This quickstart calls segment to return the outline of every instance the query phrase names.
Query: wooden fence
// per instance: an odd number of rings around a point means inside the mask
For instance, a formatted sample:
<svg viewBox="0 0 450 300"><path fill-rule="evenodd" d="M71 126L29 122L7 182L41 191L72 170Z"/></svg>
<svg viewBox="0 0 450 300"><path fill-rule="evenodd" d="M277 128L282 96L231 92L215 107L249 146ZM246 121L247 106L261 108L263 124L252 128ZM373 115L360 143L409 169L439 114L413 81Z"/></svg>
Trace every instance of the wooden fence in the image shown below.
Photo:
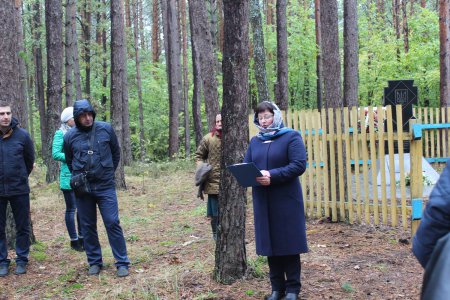
<svg viewBox="0 0 450 300"><path fill-rule="evenodd" d="M328 217L335 221L347 221L351 223L384 224L394 226L402 225L405 229L411 224L414 202L420 203L419 209L421 213L423 183L422 164L422 156L435 159L431 162L443 162L449 155L450 141L447 137L447 129L430 128L425 131L422 139L414 140L412 132L402 132L403 123L401 106L393 107L389 106L383 107L379 106L357 109L329 110L308 110L288 112L284 118L286 125L300 131L307 150L307 171L301 176L305 213L311 217ZM418 120L411 121L412 125L421 121L425 124L447 121L445 111L449 116L450 110L441 111L436 109L421 108L414 110ZM403 146L408 142L410 147L410 153L405 155ZM392 120L395 113L397 122L395 133ZM256 135L256 129L251 125L250 136ZM406 175L404 167L410 165L410 172ZM253 124L253 115L249 119ZM382 125L385 119L387 126ZM398 149L396 155L393 149Z"/></svg>

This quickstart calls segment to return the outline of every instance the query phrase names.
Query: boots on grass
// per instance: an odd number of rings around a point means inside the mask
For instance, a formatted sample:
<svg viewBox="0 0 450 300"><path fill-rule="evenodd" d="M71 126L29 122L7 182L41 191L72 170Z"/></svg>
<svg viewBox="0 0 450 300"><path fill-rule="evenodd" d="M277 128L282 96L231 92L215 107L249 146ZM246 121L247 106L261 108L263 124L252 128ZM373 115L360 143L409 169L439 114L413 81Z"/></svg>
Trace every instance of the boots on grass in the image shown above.
<svg viewBox="0 0 450 300"><path fill-rule="evenodd" d="M76 239L78 240L72 240L70 241L70 245L72 249L79 252L83 252L84 250L82 244L81 242L80 244L80 239Z"/></svg>

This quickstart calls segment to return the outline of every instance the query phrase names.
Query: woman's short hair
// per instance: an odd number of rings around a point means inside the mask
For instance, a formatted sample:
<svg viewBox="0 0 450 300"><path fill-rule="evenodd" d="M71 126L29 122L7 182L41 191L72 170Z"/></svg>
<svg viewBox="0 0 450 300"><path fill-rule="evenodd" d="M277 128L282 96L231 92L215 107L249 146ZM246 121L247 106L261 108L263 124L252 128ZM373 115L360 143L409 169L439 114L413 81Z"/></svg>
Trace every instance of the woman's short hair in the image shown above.
<svg viewBox="0 0 450 300"><path fill-rule="evenodd" d="M267 110L274 114L274 106L269 102L266 101L259 103L255 109L255 113L257 114L263 112Z"/></svg>

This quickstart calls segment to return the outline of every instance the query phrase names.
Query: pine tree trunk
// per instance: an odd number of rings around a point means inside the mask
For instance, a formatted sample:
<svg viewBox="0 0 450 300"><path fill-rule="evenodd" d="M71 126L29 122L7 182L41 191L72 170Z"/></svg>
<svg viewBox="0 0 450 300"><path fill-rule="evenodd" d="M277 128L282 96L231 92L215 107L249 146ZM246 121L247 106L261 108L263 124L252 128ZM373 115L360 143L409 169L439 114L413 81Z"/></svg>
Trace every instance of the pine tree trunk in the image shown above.
<svg viewBox="0 0 450 300"><path fill-rule="evenodd" d="M241 162L245 151L248 145L248 118L247 114L248 90L248 1L242 1L224 0L224 42L223 65L223 107L222 111L223 123L221 173L221 182L219 196L219 215L218 238L216 248L216 257L214 275L215 280L227 284L232 283L244 276L247 270L245 241L246 197L246 189L241 187L229 172L225 172L226 165Z"/></svg>
<svg viewBox="0 0 450 300"><path fill-rule="evenodd" d="M46 128L46 108L44 92L44 86L42 54L42 48L40 44L41 36L40 28L42 24L41 23L40 1L36 0L33 5L34 14L33 19L33 24L32 29L34 44L33 48L33 52L35 67L36 89L35 87L36 94L35 98L36 98L39 114L41 137L41 154L45 165L49 158L43 148L42 145L46 144L48 132Z"/></svg>
<svg viewBox="0 0 450 300"><path fill-rule="evenodd" d="M288 110L288 64L287 41L287 29L286 16L287 0L277 0L276 6L277 40L277 82L275 90L276 102L281 110Z"/></svg>
<svg viewBox="0 0 450 300"><path fill-rule="evenodd" d="M210 33L207 12L203 0L190 0L189 5L192 27L191 35L197 48L199 57L200 73L204 95L206 115L207 115L208 128L212 129L215 125L215 118L219 110L219 106L217 84L215 67L216 61L211 34Z"/></svg>
<svg viewBox="0 0 450 300"><path fill-rule="evenodd" d="M322 53L321 33L321 29L320 14L321 16L320 8L320 4L321 0L315 0L315 21L316 43L317 48L316 63L316 72L317 80L316 78L317 100L317 108L320 112L323 106L322 98L323 92L322 85L323 81L322 72L322 58L321 51Z"/></svg>
<svg viewBox="0 0 450 300"><path fill-rule="evenodd" d="M18 55L19 76L20 86L20 96L16 105L17 111L16 117L17 117L19 121L22 128L28 129L28 98L27 75L27 70L25 61L24 56ZM25 53L24 42L24 34L22 22L22 5L21 1L16 1L17 6L15 8L15 15L17 27L17 53Z"/></svg>
<svg viewBox="0 0 450 300"><path fill-rule="evenodd" d="M259 101L270 101L269 90L268 90L266 70L265 48L264 45L264 35L262 25L261 10L259 4L259 0L250 0L250 21L252 28L254 49L253 50L254 65L255 79L257 84Z"/></svg>
<svg viewBox="0 0 450 300"><path fill-rule="evenodd" d="M139 137L140 157L140 161L144 161L145 156L144 139L145 141L144 130L144 121L143 110L142 89L141 74L140 70L139 49L139 44L138 37L139 33L138 26L138 5L137 2L133 10L134 16L133 15L134 39L135 56L136 74L136 78L138 94L139 118Z"/></svg>
<svg viewBox="0 0 450 300"><path fill-rule="evenodd" d="M45 13L47 56L47 95L46 128L48 132L46 142L43 146L43 150L45 149L45 155L50 158L47 161L47 169L46 182L52 182L58 179L59 172L58 163L51 158L51 149L53 134L60 126L60 118L62 98L62 80L63 58L62 24L63 20L62 4L60 0L45 0Z"/></svg>
<svg viewBox="0 0 450 300"><path fill-rule="evenodd" d="M180 110L181 94L182 91L181 86L180 43L179 28L178 29L177 6L175 0L161 0L161 8L163 17L164 37L164 42L165 46L168 82L169 100L169 145L168 154L170 159L174 159L179 151L179 122L178 115Z"/></svg>
<svg viewBox="0 0 450 300"><path fill-rule="evenodd" d="M124 171L124 147L129 145L124 145L123 130L123 126L129 126L123 123L123 115L125 114L124 105L124 97L128 97L127 91L126 62L125 36L124 27L124 9L122 0L110 0L111 22L111 88L110 92L111 98L111 121L119 142L121 149L121 157L120 162L115 174L116 176L116 187L119 189L126 189L126 185Z"/></svg>
<svg viewBox="0 0 450 300"><path fill-rule="evenodd" d="M85 64L85 93L88 98L90 97L91 93L91 51L90 52L91 44L91 36L92 12L91 14L92 7L91 0L84 0L82 27L83 51L83 57Z"/></svg>
<svg viewBox="0 0 450 300"><path fill-rule="evenodd" d="M189 114L189 103L188 98L189 88L188 73L187 42L186 7L186 0L180 0L180 12L181 22L182 44L182 48L183 70L183 97L184 125L185 130L184 134L185 154L186 158L190 157L190 151L191 153L190 144L190 137Z"/></svg>
<svg viewBox="0 0 450 300"><path fill-rule="evenodd" d="M159 30L159 0L153 0L152 11L152 59L153 63L155 63L159 62L160 51L159 38L160 31Z"/></svg>
<svg viewBox="0 0 450 300"><path fill-rule="evenodd" d="M190 26L191 38L192 60L193 76L193 86L192 107L193 121L195 137L196 147L197 149L202 139L203 134L202 130L201 109L201 94L202 84L200 76L200 70L199 59L198 46L196 43L192 33L194 31L192 22L189 22ZM195 16L193 8L191 4L189 6L189 17L191 21Z"/></svg>
<svg viewBox="0 0 450 300"><path fill-rule="evenodd" d="M358 106L358 35L357 12L357 0L344 0L344 99L344 105L350 108L353 106Z"/></svg>
<svg viewBox="0 0 450 300"><path fill-rule="evenodd" d="M217 4L218 10L219 25L218 34L218 47L220 52L223 53L223 46L224 40L223 42L224 36L224 28L223 9L223 0L218 0Z"/></svg>
<svg viewBox="0 0 450 300"><path fill-rule="evenodd" d="M322 65L327 66L327 70L323 74L324 90L326 107L343 107L341 96L341 80L338 32L338 13L337 0L325 1L322 0L320 4L320 13L322 45Z"/></svg>
<svg viewBox="0 0 450 300"><path fill-rule="evenodd" d="M71 106L73 101L73 40L73 36L71 20L71 11L74 5L74 0L67 0L65 10L65 71L65 93L66 107Z"/></svg>
<svg viewBox="0 0 450 300"><path fill-rule="evenodd" d="M408 22L407 5L407 1L405 0L401 0L402 2L402 10L403 20L402 25L404 41L404 52L407 53L409 52L409 33Z"/></svg>
<svg viewBox="0 0 450 300"><path fill-rule="evenodd" d="M76 98L75 100L79 100L82 99L81 77L79 61L78 42L78 38L76 20L76 15L77 9L76 4L76 0L71 0L70 19L70 23L72 27L72 36L73 42L72 46L73 46L72 52L73 56L74 80L75 84Z"/></svg>
<svg viewBox="0 0 450 300"><path fill-rule="evenodd" d="M446 107L450 106L450 93L449 89L450 71L450 28L449 30L450 17L449 13L450 7L450 0L440 0L439 17L439 25L440 47L440 107Z"/></svg>
<svg viewBox="0 0 450 300"><path fill-rule="evenodd" d="M107 29L103 28L101 36L102 44L103 57L102 62L102 85L104 90L108 89L107 88L108 81L108 70L107 43L106 30ZM107 97L106 93L102 93L101 104L102 102L102 107L106 110L107 98ZM102 19L106 21L106 13L102 13ZM104 118L103 120L106 121L106 112L103 114ZM106 0L103 0L103 3L106 7Z"/></svg>
<svg viewBox="0 0 450 300"><path fill-rule="evenodd" d="M143 9L143 0L138 0L138 13L139 25L140 41L140 45L141 49L145 49L146 47L145 35L144 28Z"/></svg>

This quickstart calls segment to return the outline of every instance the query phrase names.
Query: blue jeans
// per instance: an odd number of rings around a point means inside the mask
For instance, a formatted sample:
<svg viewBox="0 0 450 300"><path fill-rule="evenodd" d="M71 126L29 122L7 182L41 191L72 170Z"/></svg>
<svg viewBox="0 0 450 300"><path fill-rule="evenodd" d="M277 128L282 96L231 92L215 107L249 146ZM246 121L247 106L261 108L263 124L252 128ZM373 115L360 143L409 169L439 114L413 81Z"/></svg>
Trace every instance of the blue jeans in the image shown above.
<svg viewBox="0 0 450 300"><path fill-rule="evenodd" d="M89 265L103 265L101 248L98 236L97 227L97 205L101 214L107 233L110 246L111 246L113 255L116 261L116 267L123 266L128 266L130 262L128 258L125 240L122 229L120 225L117 198L115 188L100 191L96 190L89 195L81 197L76 197L77 206L81 223L81 226L84 238L84 247L87 257Z"/></svg>
<svg viewBox="0 0 450 300"><path fill-rule="evenodd" d="M0 197L0 265L9 265L10 261L8 257L7 245L5 229L6 225L6 215L7 203L9 201L14 217L16 229L16 263L22 263L26 264L28 262L28 258L30 246L30 201L29 194L23 194L25 195L20 195L8 197Z"/></svg>
<svg viewBox="0 0 450 300"><path fill-rule="evenodd" d="M77 213L76 212L76 202L74 192L71 190L62 190L64 197L66 206L65 217L65 221L68 233L71 240L76 240L79 238L77 237L82 237L81 228L79 217ZM76 216L78 227L78 235L75 223L75 216Z"/></svg>

